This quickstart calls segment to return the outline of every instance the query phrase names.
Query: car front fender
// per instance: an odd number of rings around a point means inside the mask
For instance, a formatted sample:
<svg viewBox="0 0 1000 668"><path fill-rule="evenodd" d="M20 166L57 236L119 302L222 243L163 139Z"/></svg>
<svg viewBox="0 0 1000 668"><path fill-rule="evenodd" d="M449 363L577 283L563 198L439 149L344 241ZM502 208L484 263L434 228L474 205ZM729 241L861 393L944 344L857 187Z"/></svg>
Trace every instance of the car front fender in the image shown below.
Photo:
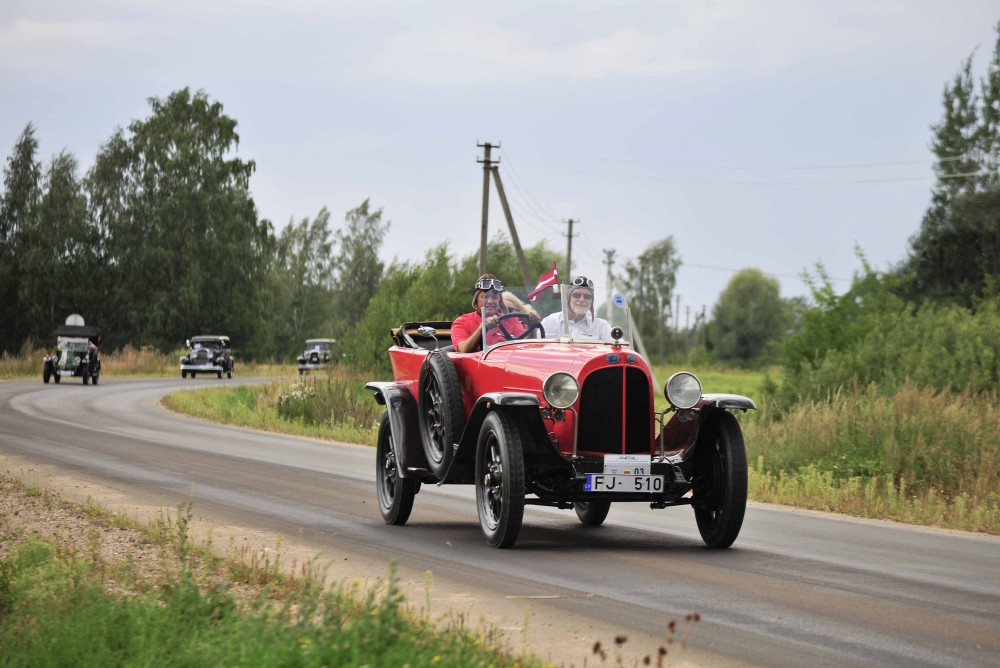
<svg viewBox="0 0 1000 668"><path fill-rule="evenodd" d="M385 407L389 418L389 424L393 439L393 448L398 466L400 477L405 478L413 477L419 479L436 480L435 476L431 473L424 453L420 435L416 401L406 384L393 382L369 382L364 386L374 392L376 401Z"/></svg>
<svg viewBox="0 0 1000 668"><path fill-rule="evenodd" d="M705 405L722 409L737 409L745 411L757 408L755 402L751 399L742 395L728 394L703 394L702 399Z"/></svg>

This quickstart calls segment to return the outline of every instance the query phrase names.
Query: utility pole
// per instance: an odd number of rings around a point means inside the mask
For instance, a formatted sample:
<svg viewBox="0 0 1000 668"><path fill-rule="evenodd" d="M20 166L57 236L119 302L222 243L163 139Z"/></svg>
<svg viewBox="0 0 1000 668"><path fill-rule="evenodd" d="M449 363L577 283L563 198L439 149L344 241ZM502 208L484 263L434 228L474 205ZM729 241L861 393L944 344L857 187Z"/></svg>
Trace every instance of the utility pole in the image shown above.
<svg viewBox="0 0 1000 668"><path fill-rule="evenodd" d="M491 148L495 145L488 142L482 143L477 143L477 147L484 147L484 158L476 161L483 163L484 174L483 175L483 189L482 212L481 234L480 257L479 263L480 274L486 273L486 263L488 231L489 180L491 168L494 163L491 159ZM501 144L497 143L495 146L499 148Z"/></svg>
<svg viewBox="0 0 1000 668"><path fill-rule="evenodd" d="M514 250L518 260L525 287L532 285L532 279L528 270L526 259L522 250L512 216L499 173L498 167L495 164L491 169L508 225Z"/></svg>
<svg viewBox="0 0 1000 668"><path fill-rule="evenodd" d="M571 251L572 249L573 227L575 220L570 219L566 222L568 223L567 244L567 271L570 275L572 271Z"/></svg>
<svg viewBox="0 0 1000 668"><path fill-rule="evenodd" d="M616 252L614 249L603 249L605 256L604 262L607 268L606 277L606 296L605 317L610 320L611 316L612 298L612 268L614 261L614 256Z"/></svg>

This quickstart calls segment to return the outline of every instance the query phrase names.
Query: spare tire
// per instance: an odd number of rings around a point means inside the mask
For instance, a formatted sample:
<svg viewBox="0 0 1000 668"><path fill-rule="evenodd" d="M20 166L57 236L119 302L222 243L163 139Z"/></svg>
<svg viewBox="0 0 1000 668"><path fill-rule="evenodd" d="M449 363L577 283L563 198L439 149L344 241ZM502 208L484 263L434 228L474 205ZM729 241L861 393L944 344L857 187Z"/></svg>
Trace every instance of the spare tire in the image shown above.
<svg viewBox="0 0 1000 668"><path fill-rule="evenodd" d="M465 419L459 379L453 363L447 355L433 350L426 357L421 369L419 378L418 417L422 444L429 468L439 478L443 478L451 464L454 454L454 445L460 437L464 428Z"/></svg>

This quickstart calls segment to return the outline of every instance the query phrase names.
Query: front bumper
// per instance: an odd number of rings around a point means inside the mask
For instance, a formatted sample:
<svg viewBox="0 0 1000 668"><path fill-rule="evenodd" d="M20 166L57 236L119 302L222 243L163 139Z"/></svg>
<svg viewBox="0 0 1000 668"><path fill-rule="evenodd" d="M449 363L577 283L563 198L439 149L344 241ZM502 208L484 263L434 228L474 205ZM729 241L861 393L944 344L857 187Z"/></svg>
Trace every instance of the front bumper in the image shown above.
<svg viewBox="0 0 1000 668"><path fill-rule="evenodd" d="M180 364L180 371L207 372L221 372L225 370L221 365L208 363L206 364Z"/></svg>

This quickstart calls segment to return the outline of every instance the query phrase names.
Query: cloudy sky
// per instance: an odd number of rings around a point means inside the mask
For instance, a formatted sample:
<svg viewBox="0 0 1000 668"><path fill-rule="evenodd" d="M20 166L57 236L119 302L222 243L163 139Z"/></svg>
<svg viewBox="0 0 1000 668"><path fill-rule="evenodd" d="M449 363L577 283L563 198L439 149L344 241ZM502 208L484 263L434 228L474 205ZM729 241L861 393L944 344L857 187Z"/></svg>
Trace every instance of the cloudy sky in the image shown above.
<svg viewBox="0 0 1000 668"><path fill-rule="evenodd" d="M0 0L0 154L5 160L28 121L35 125L44 163L65 147L86 171L115 128L149 115L148 97L163 98L183 87L204 91L239 123L239 157L257 162L250 186L260 212L278 228L329 207L336 222L367 197L393 223L382 253L386 260L419 260L430 247L446 240L455 255L474 253L479 247L482 189L481 142L499 143L500 171L523 245L544 241L565 253L568 219L574 219L573 272L604 276L605 249L614 249L616 266L639 255L651 243L672 235L683 263L677 285L683 313L711 307L736 270L753 266L779 279L784 297L808 293L800 274L821 262L842 291L857 268L856 247L880 270L902 259L929 200L932 175L929 126L941 119L941 90L975 49L974 72L981 76L995 44L1000 8L994 0L772 0L454 2L374 0L182 0L139 2L132 0ZM491 233L506 227L496 195L491 199Z"/></svg>

